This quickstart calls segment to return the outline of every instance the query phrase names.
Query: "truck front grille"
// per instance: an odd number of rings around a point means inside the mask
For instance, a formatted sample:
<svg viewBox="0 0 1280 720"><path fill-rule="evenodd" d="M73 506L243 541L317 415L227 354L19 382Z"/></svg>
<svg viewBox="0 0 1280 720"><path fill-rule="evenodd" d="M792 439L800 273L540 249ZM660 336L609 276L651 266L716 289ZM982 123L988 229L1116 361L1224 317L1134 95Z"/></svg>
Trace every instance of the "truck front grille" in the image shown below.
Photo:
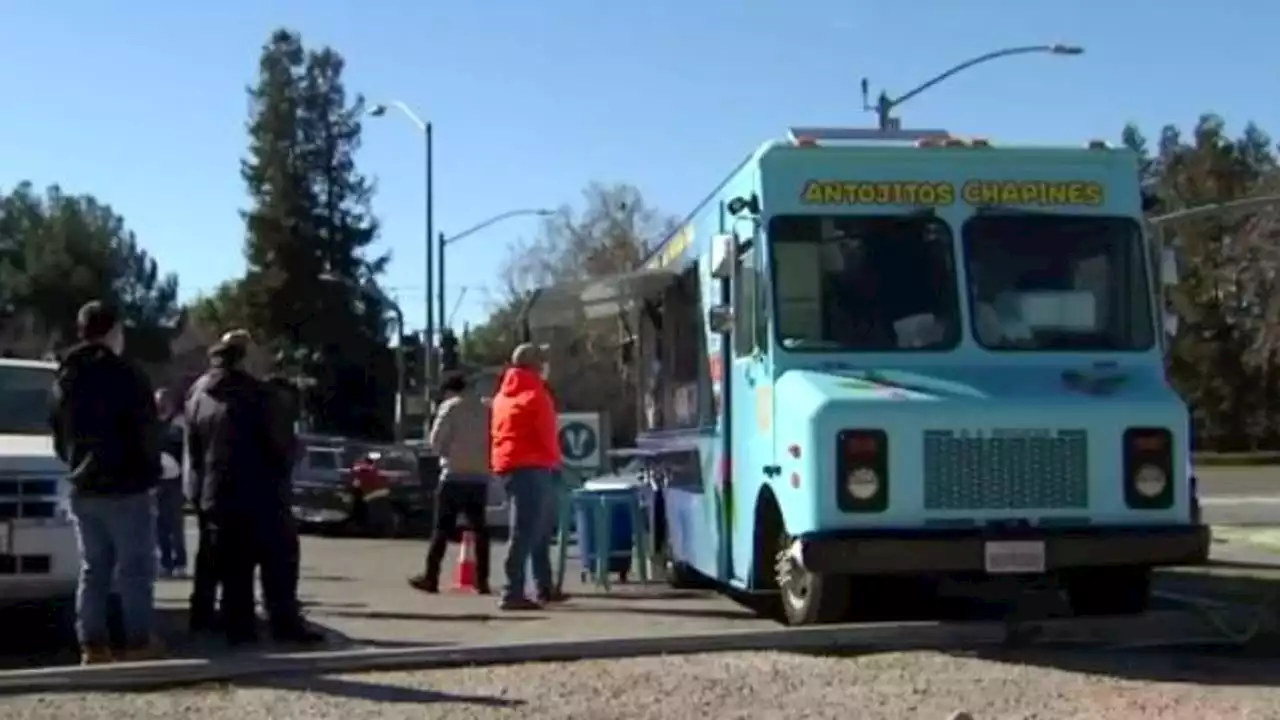
<svg viewBox="0 0 1280 720"><path fill-rule="evenodd" d="M923 434L924 504L926 510L998 510L1079 509L1088 507L1088 474L1087 431L1075 429L994 429L977 431L929 430Z"/></svg>
<svg viewBox="0 0 1280 720"><path fill-rule="evenodd" d="M0 521L27 518L48 519L56 516L59 499L58 484L61 479L44 476L28 476L8 474L0 476Z"/></svg>

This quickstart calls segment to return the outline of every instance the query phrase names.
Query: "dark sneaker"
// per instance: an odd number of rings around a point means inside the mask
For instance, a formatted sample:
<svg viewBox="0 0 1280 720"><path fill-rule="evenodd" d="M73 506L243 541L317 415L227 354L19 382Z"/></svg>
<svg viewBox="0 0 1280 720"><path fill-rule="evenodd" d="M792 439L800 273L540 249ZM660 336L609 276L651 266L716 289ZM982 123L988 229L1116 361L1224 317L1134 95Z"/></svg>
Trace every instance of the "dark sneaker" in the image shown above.
<svg viewBox="0 0 1280 720"><path fill-rule="evenodd" d="M510 611L534 611L541 610L542 606L536 601L523 597L505 598L499 604L499 610Z"/></svg>
<svg viewBox="0 0 1280 720"><path fill-rule="evenodd" d="M328 640L325 635L311 629L304 623L298 623L279 628L273 629L272 634L272 639L277 642L284 643L306 645L314 645L324 643Z"/></svg>
<svg viewBox="0 0 1280 720"><path fill-rule="evenodd" d="M538 602L544 604L554 604L566 602L570 599L570 596L562 591L552 589L545 591L540 591L537 596Z"/></svg>
<svg viewBox="0 0 1280 720"><path fill-rule="evenodd" d="M486 585L480 585L475 588L476 594L481 595L487 596L492 594L491 588Z"/></svg>
<svg viewBox="0 0 1280 720"><path fill-rule="evenodd" d="M415 589L430 594L437 594L439 590L438 582L433 582L424 575L418 575L408 579L408 584Z"/></svg>

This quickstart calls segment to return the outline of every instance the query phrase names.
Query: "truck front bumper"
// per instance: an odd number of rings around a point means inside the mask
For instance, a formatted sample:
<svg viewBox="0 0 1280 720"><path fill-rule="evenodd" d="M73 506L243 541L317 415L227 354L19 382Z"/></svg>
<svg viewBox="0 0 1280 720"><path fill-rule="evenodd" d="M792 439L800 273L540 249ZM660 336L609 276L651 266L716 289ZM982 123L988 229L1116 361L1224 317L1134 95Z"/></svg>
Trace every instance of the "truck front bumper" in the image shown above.
<svg viewBox="0 0 1280 720"><path fill-rule="evenodd" d="M798 538L801 563L808 571L826 574L952 574L988 572L988 546L999 543L1042 543L1045 572L1099 567L1168 566L1194 565L1207 563L1211 533L1206 525L1177 525L1173 526L1123 526L1056 528L1032 527L989 529L888 531L847 531L811 534Z"/></svg>

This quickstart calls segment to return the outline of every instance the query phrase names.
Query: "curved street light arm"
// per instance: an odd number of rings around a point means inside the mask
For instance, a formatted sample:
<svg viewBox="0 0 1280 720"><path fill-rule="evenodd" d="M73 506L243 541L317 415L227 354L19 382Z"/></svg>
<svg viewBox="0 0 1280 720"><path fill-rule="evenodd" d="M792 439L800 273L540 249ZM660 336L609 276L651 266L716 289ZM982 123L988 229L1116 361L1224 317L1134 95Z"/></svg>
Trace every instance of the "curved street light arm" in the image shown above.
<svg viewBox="0 0 1280 720"><path fill-rule="evenodd" d="M543 209L535 208L531 209L517 209L498 214L452 236L443 239L442 244L448 245L487 228L497 223L511 218L529 215L533 216L546 217L552 215L554 211Z"/></svg>
<svg viewBox="0 0 1280 720"><path fill-rule="evenodd" d="M1023 54L1042 53L1065 55L1078 55L1084 53L1081 47L1058 44L1043 44L1038 45L1011 47L977 56L954 66L898 97L892 99L885 93L881 91L876 105L873 109L877 112L882 126L889 120L889 116L893 109L924 92L958 74L975 66L1001 58Z"/></svg>
<svg viewBox="0 0 1280 720"><path fill-rule="evenodd" d="M428 123L404 101L394 100L388 103L400 110L417 128L421 133L426 133L428 129Z"/></svg>

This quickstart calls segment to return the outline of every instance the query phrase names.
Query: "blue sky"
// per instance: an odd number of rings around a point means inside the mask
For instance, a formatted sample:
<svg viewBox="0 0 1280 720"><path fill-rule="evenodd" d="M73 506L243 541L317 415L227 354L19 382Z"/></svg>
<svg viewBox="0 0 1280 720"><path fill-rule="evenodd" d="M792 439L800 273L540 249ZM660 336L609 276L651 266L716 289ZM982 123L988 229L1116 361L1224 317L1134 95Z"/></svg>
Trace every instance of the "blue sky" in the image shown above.
<svg viewBox="0 0 1280 720"><path fill-rule="evenodd" d="M0 75L5 102L0 114L0 188L25 179L94 194L115 206L166 270L178 272L186 298L242 271L243 228L237 212L248 204L237 166L246 148L246 85L255 79L258 51L272 29L283 25L300 31L309 46L332 45L348 59L348 87L374 100L402 99L436 124L436 228L456 232L504 210L575 203L590 180L632 182L665 211L682 216L758 143L796 124L873 124L860 108L859 78L898 94L962 59L1006 46L1061 42L1085 46L1083 57L1022 56L978 67L915 99L901 110L907 126L939 127L1000 142L1078 142L1094 137L1116 139L1124 122L1137 122L1152 135L1167 121L1189 126L1203 110L1224 114L1234 130L1249 119L1280 133L1273 43L1280 5L1266 0L1225 0L1200 16L1191 2L1054 3L1001 0L919 0L869 3L850 0L649 0L640 4L577 0L454 2L395 0L226 0L215 2L5 0L0 6ZM380 182L375 208L384 222L380 244L395 256L385 284L401 300L411 327L423 323L421 141L403 117L367 123L360 167ZM451 251L450 304L468 287L458 319L482 318L498 287L494 276L510 242L536 232L536 219L503 222Z"/></svg>

